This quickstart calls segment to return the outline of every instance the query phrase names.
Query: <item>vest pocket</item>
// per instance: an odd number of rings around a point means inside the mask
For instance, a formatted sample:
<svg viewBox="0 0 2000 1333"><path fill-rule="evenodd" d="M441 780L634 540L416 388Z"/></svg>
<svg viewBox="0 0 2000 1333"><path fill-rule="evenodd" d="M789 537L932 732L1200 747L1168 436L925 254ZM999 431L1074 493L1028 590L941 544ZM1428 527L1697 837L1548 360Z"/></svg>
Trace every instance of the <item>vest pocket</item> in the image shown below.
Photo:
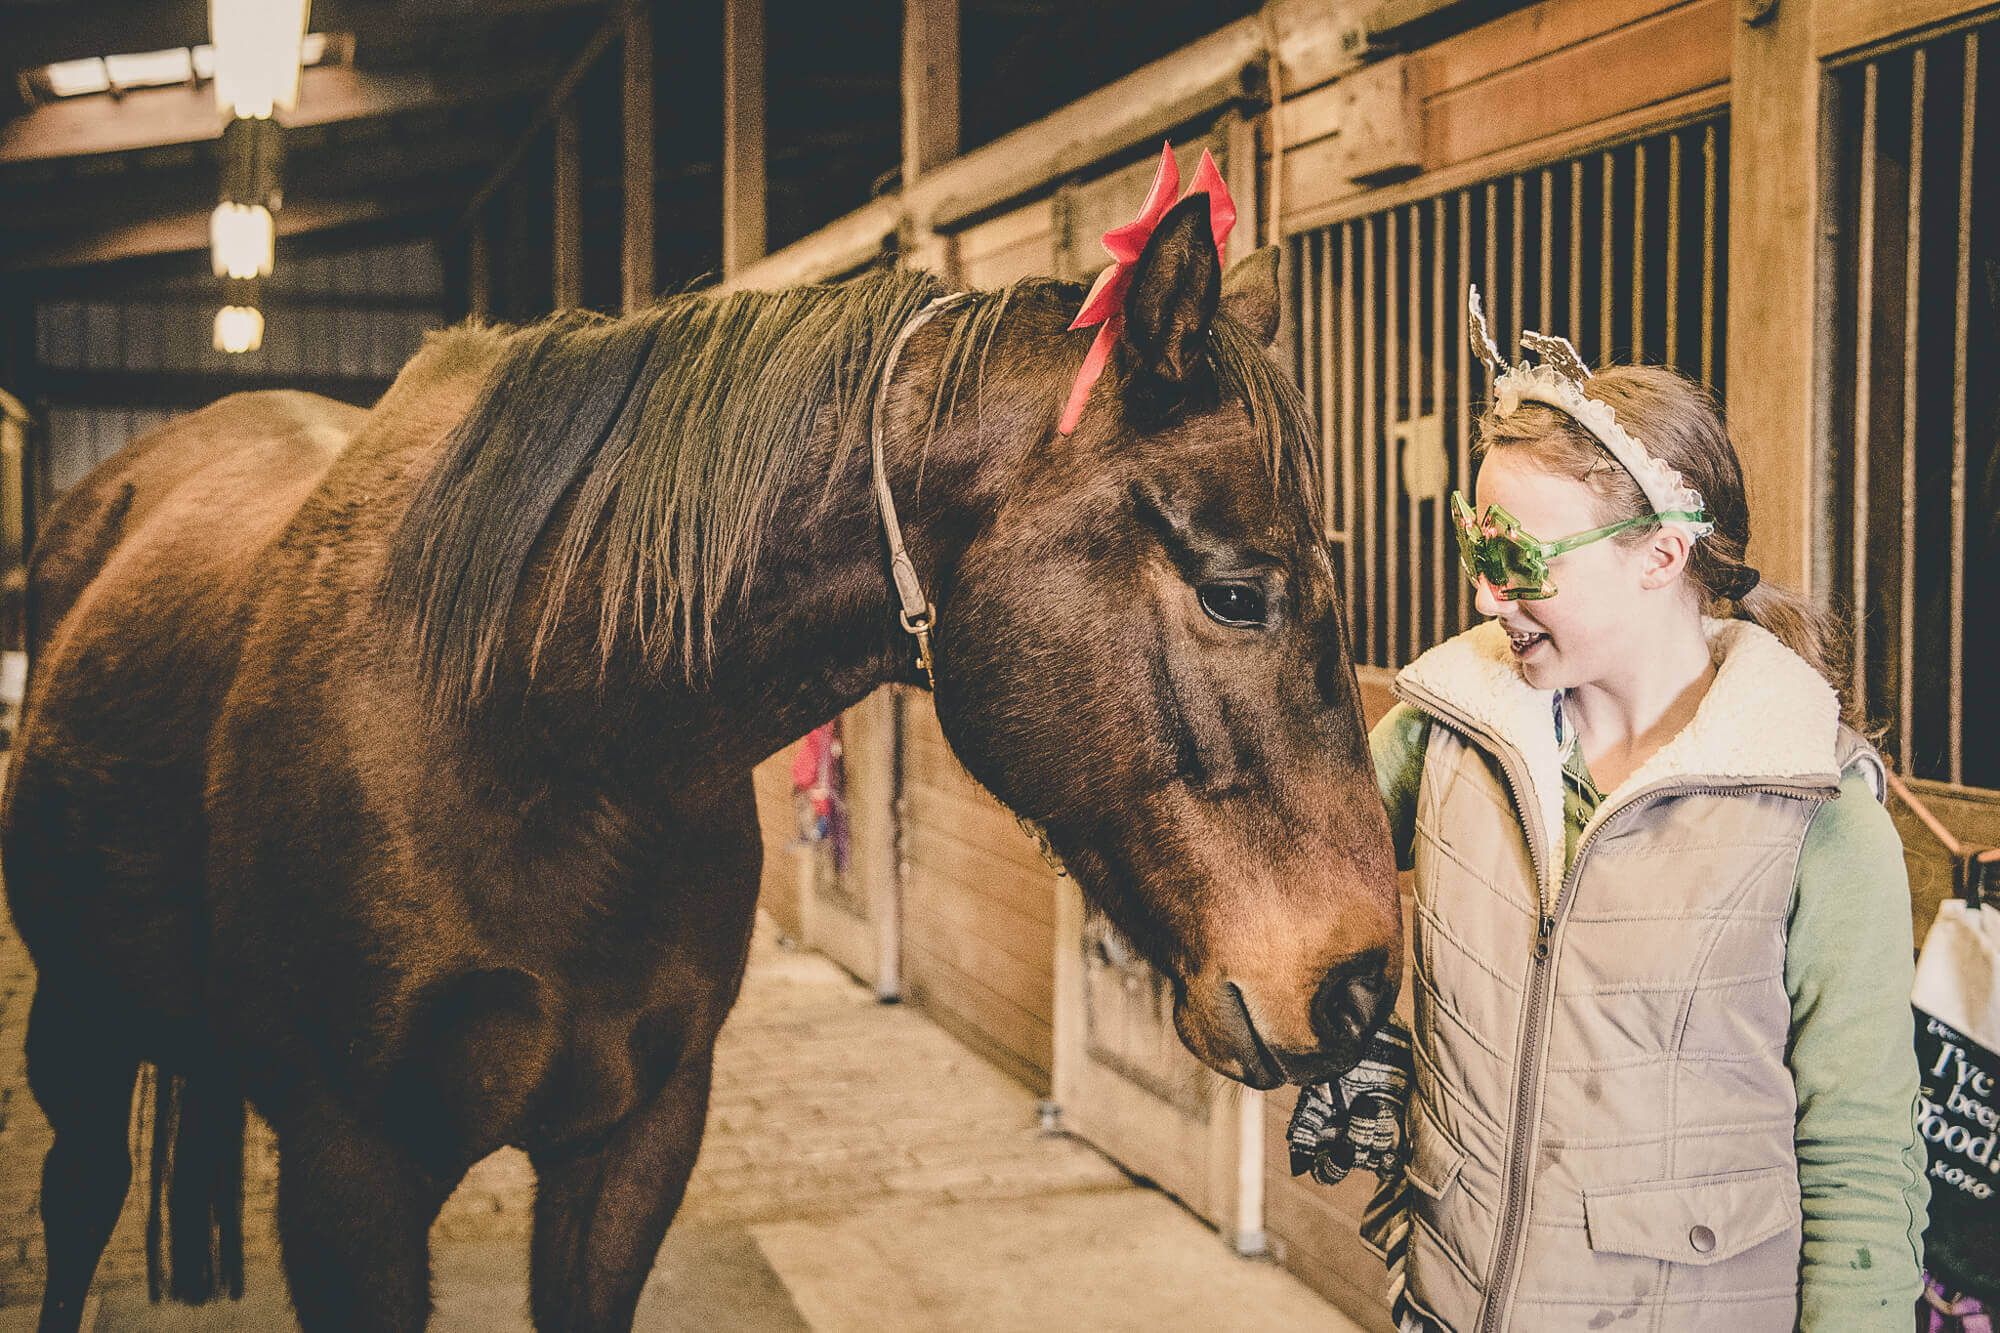
<svg viewBox="0 0 2000 1333"><path fill-rule="evenodd" d="M1408 1182L1418 1191L1433 1200L1441 1200L1457 1180L1465 1164L1466 1154L1442 1129L1420 1101L1414 1108L1411 1160L1406 1171Z"/></svg>
<svg viewBox="0 0 2000 1333"><path fill-rule="evenodd" d="M1782 1166L1689 1178L1648 1182L1584 1191L1587 1233L1592 1250L1698 1266L1714 1264L1734 1257L1800 1223L1801 1213L1795 1168Z"/></svg>

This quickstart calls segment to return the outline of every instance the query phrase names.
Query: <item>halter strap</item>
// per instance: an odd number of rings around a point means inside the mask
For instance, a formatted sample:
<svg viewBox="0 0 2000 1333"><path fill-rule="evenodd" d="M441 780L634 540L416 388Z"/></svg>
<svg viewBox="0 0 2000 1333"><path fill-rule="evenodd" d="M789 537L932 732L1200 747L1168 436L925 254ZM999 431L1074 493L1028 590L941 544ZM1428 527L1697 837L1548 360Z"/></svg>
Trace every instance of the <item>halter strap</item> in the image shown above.
<svg viewBox="0 0 2000 1333"><path fill-rule="evenodd" d="M871 416L871 435L874 489L890 553L891 574L901 604L899 614L902 627L917 640L917 665L922 669L933 693L937 693L930 636L936 622L936 612L924 594L917 571L908 556L886 474L884 443L884 414L894 372L905 345L922 326L947 307L967 298L971 293L956 292L931 300L906 322L889 347Z"/></svg>

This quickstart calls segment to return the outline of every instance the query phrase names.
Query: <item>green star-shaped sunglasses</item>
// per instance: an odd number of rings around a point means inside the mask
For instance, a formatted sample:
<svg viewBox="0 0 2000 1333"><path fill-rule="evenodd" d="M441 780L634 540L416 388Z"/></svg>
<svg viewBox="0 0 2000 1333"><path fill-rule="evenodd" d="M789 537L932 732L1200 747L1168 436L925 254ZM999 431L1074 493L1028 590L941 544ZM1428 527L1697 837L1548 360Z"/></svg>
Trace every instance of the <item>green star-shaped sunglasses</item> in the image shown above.
<svg viewBox="0 0 2000 1333"><path fill-rule="evenodd" d="M1477 513L1459 490L1450 497L1463 570L1476 582L1484 580L1496 598L1504 600L1534 600L1552 597L1558 590L1549 576L1549 563L1557 556L1644 524L1655 522L1707 522L1706 511L1675 511L1643 515L1552 541L1543 541L1528 534L1505 508L1490 504Z"/></svg>

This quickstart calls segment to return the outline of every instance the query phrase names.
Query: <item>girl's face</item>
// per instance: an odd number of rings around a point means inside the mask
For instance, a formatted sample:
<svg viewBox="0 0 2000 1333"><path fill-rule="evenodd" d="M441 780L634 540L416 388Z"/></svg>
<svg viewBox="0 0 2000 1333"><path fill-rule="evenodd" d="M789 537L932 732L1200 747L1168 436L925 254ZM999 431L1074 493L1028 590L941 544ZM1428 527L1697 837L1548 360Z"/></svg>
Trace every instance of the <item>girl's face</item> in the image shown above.
<svg viewBox="0 0 2000 1333"><path fill-rule="evenodd" d="M1629 546L1606 538L1558 556L1548 566L1557 593L1537 601L1497 599L1483 580L1477 585L1476 610L1504 625L1527 682L1536 689L1555 690L1597 683L1619 673L1629 653L1635 615L1649 602L1642 577L1646 563L1646 545ZM1581 481L1541 470L1525 446L1497 448L1485 458L1476 481L1476 507L1497 504L1509 512L1526 532L1543 541L1554 541L1601 525L1594 495Z"/></svg>

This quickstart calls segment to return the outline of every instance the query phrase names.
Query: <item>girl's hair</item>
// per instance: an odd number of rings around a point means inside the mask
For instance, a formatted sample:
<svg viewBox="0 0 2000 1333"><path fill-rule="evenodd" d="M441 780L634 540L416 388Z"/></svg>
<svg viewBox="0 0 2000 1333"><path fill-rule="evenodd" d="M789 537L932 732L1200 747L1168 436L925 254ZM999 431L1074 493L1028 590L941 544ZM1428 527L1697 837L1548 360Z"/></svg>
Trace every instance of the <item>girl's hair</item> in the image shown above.
<svg viewBox="0 0 2000 1333"><path fill-rule="evenodd" d="M1715 530L1693 543L1687 574L1705 616L1746 619L1767 629L1826 678L1839 696L1843 721L1865 731L1859 702L1851 696L1847 641L1836 619L1792 590L1760 578L1744 559L1750 536L1750 518L1740 464L1715 397L1704 387L1665 367L1633 365L1606 367L1583 385L1587 395L1611 406L1620 424L1654 456L1677 469L1703 497ZM1653 512L1637 481L1595 437L1566 413L1539 403L1524 402L1504 417L1489 409L1479 420L1475 456L1482 458L1496 449L1525 449L1543 470L1582 481L1596 497L1600 523L1607 524ZM1631 530L1616 540L1637 543L1658 529L1650 523Z"/></svg>

